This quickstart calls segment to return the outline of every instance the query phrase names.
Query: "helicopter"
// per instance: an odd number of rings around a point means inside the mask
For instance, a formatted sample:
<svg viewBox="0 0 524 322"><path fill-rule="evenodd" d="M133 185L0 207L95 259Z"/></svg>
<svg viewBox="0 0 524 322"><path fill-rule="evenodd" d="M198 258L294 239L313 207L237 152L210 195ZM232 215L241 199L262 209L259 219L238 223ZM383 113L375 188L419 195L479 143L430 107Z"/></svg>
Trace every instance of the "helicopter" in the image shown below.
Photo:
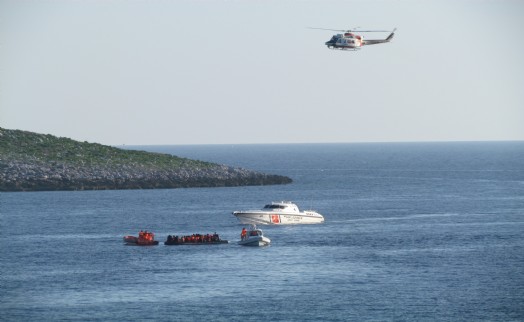
<svg viewBox="0 0 524 322"><path fill-rule="evenodd" d="M339 34L333 35L331 39L324 44L330 49L351 50L359 50L362 46L367 45L379 44L384 43L390 42L394 35L396 28L393 29L388 37L384 39L373 39L365 40L363 36L358 35L355 33L372 32L390 32L386 30L342 30L319 28L314 28L310 27L310 29L317 29L335 31L343 32L343 34Z"/></svg>

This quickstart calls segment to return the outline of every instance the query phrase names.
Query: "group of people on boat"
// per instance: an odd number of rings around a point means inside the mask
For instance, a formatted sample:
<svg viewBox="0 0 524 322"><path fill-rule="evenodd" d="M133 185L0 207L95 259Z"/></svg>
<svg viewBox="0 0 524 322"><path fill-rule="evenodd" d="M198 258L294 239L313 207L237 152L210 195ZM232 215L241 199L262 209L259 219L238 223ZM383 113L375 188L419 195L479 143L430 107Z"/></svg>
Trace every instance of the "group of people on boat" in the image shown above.
<svg viewBox="0 0 524 322"><path fill-rule="evenodd" d="M164 244L169 245L198 244L215 244L228 243L228 241L220 239L220 237L216 232L213 234L195 234L182 236L172 235L168 235ZM129 245L140 245L144 246L153 245L158 245L159 242L154 240L154 233L146 230L140 230L138 237L132 236L124 236L124 242ZM257 229L255 225L252 225L248 231L244 226L241 232L241 241L249 242L253 241L250 237L266 238L262 234L261 230Z"/></svg>
<svg viewBox="0 0 524 322"><path fill-rule="evenodd" d="M256 230L256 226L254 225L253 224L249 232L249 236L259 236L259 232ZM245 240L248 239L248 232L244 226L242 230L240 236L241 240Z"/></svg>
<svg viewBox="0 0 524 322"><path fill-rule="evenodd" d="M140 230L138 237L130 235L124 236L123 240L126 245L136 245L143 246L158 245L158 241L154 241L154 233L147 231Z"/></svg>
<svg viewBox="0 0 524 322"><path fill-rule="evenodd" d="M138 240L139 244L141 242L150 242L154 241L154 233L147 231L142 231L142 229L139 233Z"/></svg>
<svg viewBox="0 0 524 322"><path fill-rule="evenodd" d="M167 240L168 243L178 243L176 244L185 243L205 243L220 242L221 240L218 234L216 232L213 234L208 234L204 235L200 234L195 234L184 236L180 236L182 237L176 236L168 235Z"/></svg>

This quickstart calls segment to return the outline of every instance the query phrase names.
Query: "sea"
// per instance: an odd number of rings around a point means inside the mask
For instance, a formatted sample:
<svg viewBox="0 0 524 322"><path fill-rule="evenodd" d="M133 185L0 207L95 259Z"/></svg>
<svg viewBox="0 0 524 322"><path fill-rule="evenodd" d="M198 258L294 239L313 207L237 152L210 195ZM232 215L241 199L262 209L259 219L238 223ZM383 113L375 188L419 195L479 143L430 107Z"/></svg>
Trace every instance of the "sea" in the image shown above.
<svg viewBox="0 0 524 322"><path fill-rule="evenodd" d="M435 142L428 143L274 144L242 145L128 146L124 147L165 153L292 177L293 183L287 185L149 190L40 192L0 193L0 321L422 321L524 321L524 142ZM326 217L323 225L259 226L272 241L269 247L248 247L237 245L243 227L231 213L236 210L259 209L271 201L293 201L302 209L314 209ZM215 232L231 243L221 245L167 246L163 244L167 236ZM148 247L125 246L122 239L126 235L136 235L141 230L153 231L160 245Z"/></svg>

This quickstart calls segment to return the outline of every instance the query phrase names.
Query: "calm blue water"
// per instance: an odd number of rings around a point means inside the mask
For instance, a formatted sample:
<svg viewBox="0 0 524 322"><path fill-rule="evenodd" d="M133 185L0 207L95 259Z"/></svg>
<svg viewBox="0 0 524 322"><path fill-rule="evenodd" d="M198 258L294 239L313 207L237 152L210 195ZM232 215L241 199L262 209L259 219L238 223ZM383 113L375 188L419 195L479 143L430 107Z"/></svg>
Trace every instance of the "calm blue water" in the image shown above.
<svg viewBox="0 0 524 322"><path fill-rule="evenodd" d="M349 144L182 146L150 146L143 149L243 167L293 177L294 184L279 186L159 190L13 193L0 193L0 320L153 320L166 321L219 320L228 321L261 320L329 321L352 320L516 320L524 321L524 142L501 143ZM325 225L263 227L273 244L266 248L249 248L235 245L130 247L122 245L122 236L146 229L154 231L159 240L164 241L167 235L215 232L232 241L237 241L242 227L230 213L235 210L257 208L275 200L294 200L300 207L314 209L325 215Z"/></svg>

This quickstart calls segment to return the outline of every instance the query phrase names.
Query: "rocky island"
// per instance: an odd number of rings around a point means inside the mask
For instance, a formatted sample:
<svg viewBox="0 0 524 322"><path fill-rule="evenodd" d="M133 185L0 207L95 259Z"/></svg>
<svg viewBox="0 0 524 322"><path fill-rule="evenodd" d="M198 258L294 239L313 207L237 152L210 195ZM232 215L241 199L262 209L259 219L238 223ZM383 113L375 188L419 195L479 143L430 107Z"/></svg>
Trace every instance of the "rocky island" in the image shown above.
<svg viewBox="0 0 524 322"><path fill-rule="evenodd" d="M245 169L173 156L173 155L133 150L126 150L100 144L76 141L71 139L17 130L0 129L0 191L6 192L21 191L86 190L177 188L196 187L215 187L284 184L291 183L291 179L285 176L265 174Z"/></svg>

